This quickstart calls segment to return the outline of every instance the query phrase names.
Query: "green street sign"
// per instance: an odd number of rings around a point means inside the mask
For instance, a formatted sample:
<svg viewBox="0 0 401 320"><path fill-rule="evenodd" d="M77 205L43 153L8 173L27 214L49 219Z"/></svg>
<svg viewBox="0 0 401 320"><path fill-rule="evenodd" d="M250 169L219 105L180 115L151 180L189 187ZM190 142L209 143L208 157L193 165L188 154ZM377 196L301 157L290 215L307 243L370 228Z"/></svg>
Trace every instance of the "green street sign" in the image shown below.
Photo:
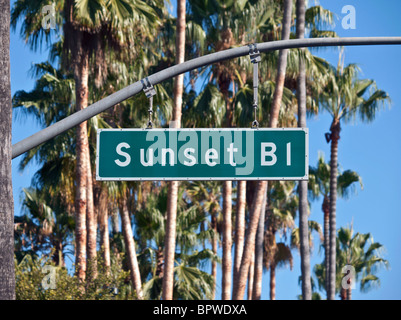
<svg viewBox="0 0 401 320"><path fill-rule="evenodd" d="M134 180L138 181L151 180L308 180L308 128L256 129L234 129L99 129L97 135L97 147L96 170L97 180Z"/></svg>

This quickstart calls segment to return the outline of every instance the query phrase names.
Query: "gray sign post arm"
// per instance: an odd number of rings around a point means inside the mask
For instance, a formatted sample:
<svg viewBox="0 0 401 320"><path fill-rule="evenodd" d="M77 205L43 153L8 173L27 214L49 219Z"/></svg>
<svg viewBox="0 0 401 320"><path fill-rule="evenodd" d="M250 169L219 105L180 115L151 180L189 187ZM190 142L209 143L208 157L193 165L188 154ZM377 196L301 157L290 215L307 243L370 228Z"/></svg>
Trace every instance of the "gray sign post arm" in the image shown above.
<svg viewBox="0 0 401 320"><path fill-rule="evenodd" d="M66 131L119 103L141 92L143 87L141 79L133 84L85 108L15 144L12 146L12 159L45 142ZM343 46L374 45L401 45L401 37L364 37L362 38L322 38L300 39L288 40L260 43L256 45L261 53L275 50L308 47ZM147 77L154 86L168 79L189 71L211 64L248 55L249 51L249 46L242 46L202 56L168 68Z"/></svg>

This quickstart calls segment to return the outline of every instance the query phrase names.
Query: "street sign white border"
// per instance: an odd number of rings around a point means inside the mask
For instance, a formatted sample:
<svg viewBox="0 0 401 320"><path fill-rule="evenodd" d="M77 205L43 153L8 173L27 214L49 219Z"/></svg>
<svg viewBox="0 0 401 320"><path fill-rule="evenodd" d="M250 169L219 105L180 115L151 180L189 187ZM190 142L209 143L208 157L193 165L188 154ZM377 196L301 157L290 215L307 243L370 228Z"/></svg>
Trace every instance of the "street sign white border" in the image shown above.
<svg viewBox="0 0 401 320"><path fill-rule="evenodd" d="M97 129L96 164L96 180L99 181L198 181L219 180L239 181L243 180L266 181L308 181L309 177L309 128L159 128L155 129L137 128L113 128L111 129ZM234 131L236 130L241 131L305 131L305 154L306 158L305 163L305 176L301 177L261 177L257 178L253 177L214 177L210 178L198 177L180 177L168 178L146 177L137 178L135 177L99 177L99 145L100 133L104 131L175 131L179 131Z"/></svg>

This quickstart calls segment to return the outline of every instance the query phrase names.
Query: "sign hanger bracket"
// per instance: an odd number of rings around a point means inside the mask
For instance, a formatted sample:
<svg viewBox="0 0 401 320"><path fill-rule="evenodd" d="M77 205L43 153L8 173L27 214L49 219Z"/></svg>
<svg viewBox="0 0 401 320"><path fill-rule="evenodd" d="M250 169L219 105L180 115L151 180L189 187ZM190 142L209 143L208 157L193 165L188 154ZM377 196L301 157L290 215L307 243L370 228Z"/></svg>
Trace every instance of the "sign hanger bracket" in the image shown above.
<svg viewBox="0 0 401 320"><path fill-rule="evenodd" d="M143 86L143 90L146 96L149 100L149 110L148 108L149 117L147 125L147 129L152 129L153 127L152 117L153 111L153 97L156 93L155 89L150 81L148 77L145 77L147 78L141 80Z"/></svg>

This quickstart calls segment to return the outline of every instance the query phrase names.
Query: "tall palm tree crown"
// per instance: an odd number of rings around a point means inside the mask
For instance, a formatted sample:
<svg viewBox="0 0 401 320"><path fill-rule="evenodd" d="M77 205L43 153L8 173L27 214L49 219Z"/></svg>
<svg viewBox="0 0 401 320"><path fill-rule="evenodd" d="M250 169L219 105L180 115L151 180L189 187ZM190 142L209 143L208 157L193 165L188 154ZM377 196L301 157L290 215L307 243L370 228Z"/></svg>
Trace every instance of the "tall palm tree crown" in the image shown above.
<svg viewBox="0 0 401 320"><path fill-rule="evenodd" d="M332 122L330 128L330 133L325 134L327 142L331 142L330 179L330 252L329 267L328 298L334 301L335 295L336 255L335 245L336 237L336 209L337 187L338 143L340 138L341 122L347 123L358 118L366 122L372 121L380 107L390 101L388 94L384 91L378 89L375 82L369 79L358 79L358 73L359 69L356 64L351 64L345 67L340 54L339 63L337 68L331 67L327 70L326 79L326 85L320 90L320 106L332 116Z"/></svg>

